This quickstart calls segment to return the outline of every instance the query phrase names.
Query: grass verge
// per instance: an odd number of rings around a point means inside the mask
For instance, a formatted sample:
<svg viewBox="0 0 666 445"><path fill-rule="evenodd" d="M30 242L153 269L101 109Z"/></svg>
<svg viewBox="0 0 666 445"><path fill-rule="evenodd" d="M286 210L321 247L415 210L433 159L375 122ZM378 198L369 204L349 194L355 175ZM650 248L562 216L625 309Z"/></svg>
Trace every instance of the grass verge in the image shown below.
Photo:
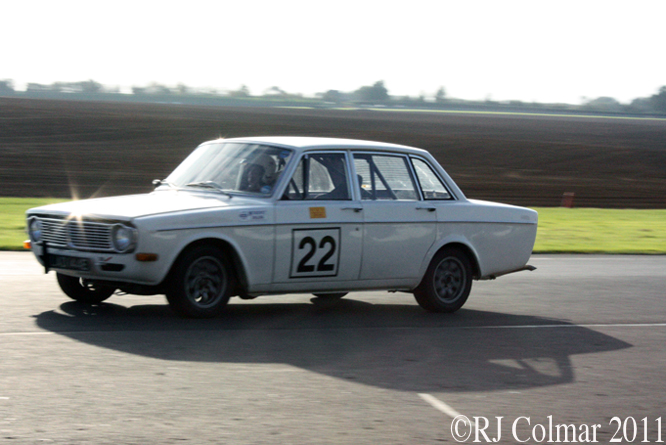
<svg viewBox="0 0 666 445"><path fill-rule="evenodd" d="M539 215L539 223L534 253L599 253L622 254L666 254L666 210L603 209L589 208L537 208Z"/></svg>
<svg viewBox="0 0 666 445"><path fill-rule="evenodd" d="M0 250L23 250L23 243L28 237L25 231L25 211L30 208L65 201L61 199L39 198L0 198Z"/></svg>
<svg viewBox="0 0 666 445"><path fill-rule="evenodd" d="M622 254L666 254L666 210L626 210L582 208L578 209L558 208L535 208L539 213L539 224L534 253L599 253ZM27 237L25 230L25 211L29 208L62 201L57 199L23 198L0 198L0 250L23 250L22 243Z"/></svg>

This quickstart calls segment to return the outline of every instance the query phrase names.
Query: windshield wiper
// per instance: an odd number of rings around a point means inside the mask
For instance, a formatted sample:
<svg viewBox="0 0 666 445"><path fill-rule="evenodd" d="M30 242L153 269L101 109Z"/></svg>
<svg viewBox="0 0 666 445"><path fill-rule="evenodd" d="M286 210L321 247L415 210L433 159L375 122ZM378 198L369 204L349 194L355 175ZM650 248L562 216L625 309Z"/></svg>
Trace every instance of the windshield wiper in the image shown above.
<svg viewBox="0 0 666 445"><path fill-rule="evenodd" d="M155 187L155 188L159 187L163 185L168 186L171 188L177 187L176 186L176 185L172 183L166 181L164 180L156 179L152 181L152 183Z"/></svg>
<svg viewBox="0 0 666 445"><path fill-rule="evenodd" d="M212 181L204 181L200 182L197 182L189 183L185 186L190 187L198 187L212 189L228 196L231 198L232 196L231 194L224 190L223 190L221 186L216 183Z"/></svg>

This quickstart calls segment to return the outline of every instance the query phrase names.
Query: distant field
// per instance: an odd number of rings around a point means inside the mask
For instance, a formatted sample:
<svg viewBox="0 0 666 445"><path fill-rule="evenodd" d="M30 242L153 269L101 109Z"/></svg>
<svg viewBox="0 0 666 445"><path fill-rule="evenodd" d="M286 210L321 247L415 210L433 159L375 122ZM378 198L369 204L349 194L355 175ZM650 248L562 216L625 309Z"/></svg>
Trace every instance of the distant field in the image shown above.
<svg viewBox="0 0 666 445"><path fill-rule="evenodd" d="M564 192L574 192L576 207L613 208L666 208L666 120L554 115L466 112L415 112L362 109L338 110L297 108L213 107L166 104L112 103L0 98L0 196L89 197L150 191L152 179L163 178L200 142L220 137L271 135L295 135L355 138L390 142L420 147L431 152L451 175L468 197L531 206L558 207Z"/></svg>
<svg viewBox="0 0 666 445"><path fill-rule="evenodd" d="M615 119L638 120L655 121L666 121L666 117L635 116L615 115L576 114L568 113L545 112L531 111L524 112L520 111L494 111L472 110L426 109L394 108L377 108L376 111L393 112L435 113L463 114L480 115L515 116L540 117L539 116L551 118L556 117L571 119L571 118L580 119ZM306 107L284 107L287 108L308 108ZM348 108L335 108L338 109L350 109ZM359 108L352 108L356 110Z"/></svg>
<svg viewBox="0 0 666 445"><path fill-rule="evenodd" d="M666 210L640 210L535 208L539 213L539 223L535 253L627 253L666 254ZM51 199L19 198L0 198L0 250L22 250L22 243L26 239L24 213L29 208L59 201Z"/></svg>
<svg viewBox="0 0 666 445"><path fill-rule="evenodd" d="M151 191L151 180L166 177L195 146L204 141L220 137L267 135L290 135L344 137L398 143L427 149L436 157L468 197L540 208L540 225L536 252L666 253L666 214L662 211L610 210L615 209L666 209L666 119L628 119L551 115L465 112L409 112L360 109L336 110L298 108L217 107L0 98L0 197L25 197L25 201L8 198L0 199L0 248L19 249L24 238L23 211L44 202L31 197L81 198ZM565 192L574 193L574 209L558 208Z"/></svg>

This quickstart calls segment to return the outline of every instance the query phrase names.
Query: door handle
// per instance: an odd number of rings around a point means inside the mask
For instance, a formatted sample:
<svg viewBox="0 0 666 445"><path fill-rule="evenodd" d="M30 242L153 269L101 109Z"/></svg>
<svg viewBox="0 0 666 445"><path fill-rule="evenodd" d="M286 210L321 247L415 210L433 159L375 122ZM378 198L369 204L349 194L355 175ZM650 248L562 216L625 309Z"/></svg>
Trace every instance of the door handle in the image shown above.
<svg viewBox="0 0 666 445"><path fill-rule="evenodd" d="M430 212L432 212L436 211L436 208L434 207L428 207L418 206L417 205L416 210L426 210Z"/></svg>
<svg viewBox="0 0 666 445"><path fill-rule="evenodd" d="M364 209L361 207L344 207L340 209L343 210L351 210L355 212L356 213L360 212Z"/></svg>

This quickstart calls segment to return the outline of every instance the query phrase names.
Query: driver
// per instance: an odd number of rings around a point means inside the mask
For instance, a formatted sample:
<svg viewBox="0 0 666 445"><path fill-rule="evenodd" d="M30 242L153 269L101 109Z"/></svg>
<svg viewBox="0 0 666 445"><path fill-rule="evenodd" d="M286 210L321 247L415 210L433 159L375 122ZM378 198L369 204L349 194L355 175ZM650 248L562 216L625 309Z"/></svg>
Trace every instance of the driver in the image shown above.
<svg viewBox="0 0 666 445"><path fill-rule="evenodd" d="M276 164L272 157L266 154L262 154L250 162L246 167L244 175L245 175L244 187L241 187L241 190L253 192L266 193L270 193L274 184L276 177Z"/></svg>

